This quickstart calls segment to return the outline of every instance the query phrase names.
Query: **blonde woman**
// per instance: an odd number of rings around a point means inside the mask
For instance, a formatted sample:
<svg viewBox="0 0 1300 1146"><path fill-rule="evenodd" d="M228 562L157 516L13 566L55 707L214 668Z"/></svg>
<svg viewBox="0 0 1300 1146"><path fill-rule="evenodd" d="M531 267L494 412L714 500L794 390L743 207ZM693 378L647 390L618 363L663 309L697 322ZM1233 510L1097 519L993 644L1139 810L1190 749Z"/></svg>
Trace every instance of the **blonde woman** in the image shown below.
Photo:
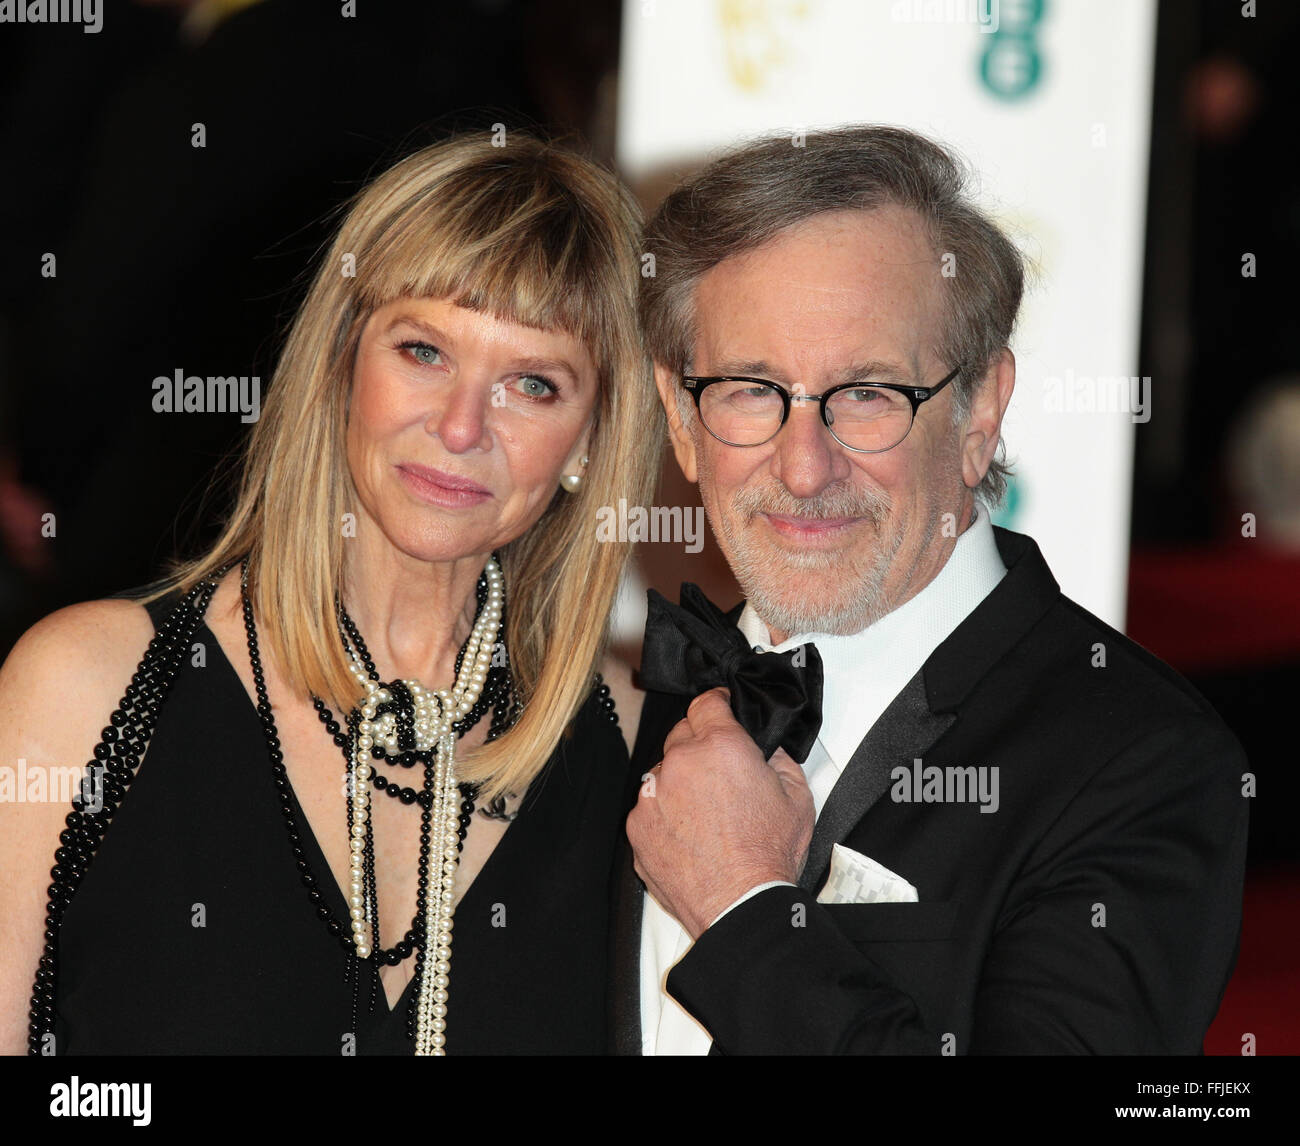
<svg viewBox="0 0 1300 1146"><path fill-rule="evenodd" d="M23 759L29 774L86 766L78 799L0 804L0 911L8 930L0 961L0 1038L7 1053L596 1053L603 1052L607 885L628 799L627 755L609 687L599 681L608 617L628 547L595 540L599 506L650 498L661 449L655 394L635 326L638 208L614 177L586 159L515 133L502 148L485 138L460 138L424 149L384 173L356 197L294 323L247 452L237 505L213 549L142 594L64 608L28 631L0 670L0 761Z"/></svg>

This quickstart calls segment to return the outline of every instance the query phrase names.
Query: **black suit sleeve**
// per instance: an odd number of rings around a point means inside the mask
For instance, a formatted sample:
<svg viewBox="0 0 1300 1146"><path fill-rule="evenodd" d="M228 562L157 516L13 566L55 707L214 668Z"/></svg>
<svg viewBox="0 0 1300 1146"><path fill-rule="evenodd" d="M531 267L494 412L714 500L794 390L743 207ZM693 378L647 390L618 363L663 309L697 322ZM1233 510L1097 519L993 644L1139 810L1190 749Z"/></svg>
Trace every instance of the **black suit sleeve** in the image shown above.
<svg viewBox="0 0 1300 1146"><path fill-rule="evenodd" d="M710 1031L719 1050L731 1054L1198 1053L1236 958L1248 813L1241 780L1247 762L1234 736L1213 716L1193 716L1140 737L1094 773L1042 835L1014 882L1003 888L996 922L974 987L973 1025L966 1046L921 1014L912 998L889 982L863 946L851 942L809 892L787 887L768 889L739 906L702 935L668 978L668 991Z"/></svg>

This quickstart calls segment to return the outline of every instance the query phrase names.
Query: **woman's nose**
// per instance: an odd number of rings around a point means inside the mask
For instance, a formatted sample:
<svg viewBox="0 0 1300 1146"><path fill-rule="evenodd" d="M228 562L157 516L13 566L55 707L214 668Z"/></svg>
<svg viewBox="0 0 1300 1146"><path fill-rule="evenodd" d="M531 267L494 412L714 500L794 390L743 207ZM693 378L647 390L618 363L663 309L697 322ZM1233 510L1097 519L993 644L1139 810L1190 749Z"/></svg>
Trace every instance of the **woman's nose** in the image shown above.
<svg viewBox="0 0 1300 1146"><path fill-rule="evenodd" d="M460 377L442 391L426 423L426 430L439 438L448 452L461 453L474 449L489 450L491 443L488 422L492 407L490 389L480 381L467 377Z"/></svg>

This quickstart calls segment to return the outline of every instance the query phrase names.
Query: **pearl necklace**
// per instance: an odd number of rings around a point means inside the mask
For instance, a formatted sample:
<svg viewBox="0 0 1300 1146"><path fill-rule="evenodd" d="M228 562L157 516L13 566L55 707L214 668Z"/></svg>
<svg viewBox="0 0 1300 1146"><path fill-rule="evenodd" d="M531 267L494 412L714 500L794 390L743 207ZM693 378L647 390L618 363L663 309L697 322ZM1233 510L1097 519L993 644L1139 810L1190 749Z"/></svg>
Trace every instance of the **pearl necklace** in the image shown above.
<svg viewBox="0 0 1300 1146"><path fill-rule="evenodd" d="M423 922L424 967L416 1010L416 1055L444 1055L455 881L459 852L459 790L455 772L455 723L471 711L485 684L499 633L504 600L502 572L494 557L485 566L487 600L466 644L459 673L451 690L430 691L415 680L397 682L409 692L415 714L410 725L400 725L393 711L379 714L376 709L394 699L390 690L371 679L353 648L350 669L364 690L347 793L351 828L349 906L356 957L366 959L377 941L374 906L366 887L366 842L372 787L370 759L412 749L435 752L432 817L433 854L439 858L438 874L431 872Z"/></svg>

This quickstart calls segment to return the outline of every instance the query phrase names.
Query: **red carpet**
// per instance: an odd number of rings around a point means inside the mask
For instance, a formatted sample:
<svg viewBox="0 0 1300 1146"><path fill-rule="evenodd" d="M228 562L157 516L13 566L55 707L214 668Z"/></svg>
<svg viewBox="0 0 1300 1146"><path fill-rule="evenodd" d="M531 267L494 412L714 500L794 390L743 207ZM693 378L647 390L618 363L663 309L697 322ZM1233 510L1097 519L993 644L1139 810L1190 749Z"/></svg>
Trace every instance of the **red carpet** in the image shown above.
<svg viewBox="0 0 1300 1146"><path fill-rule="evenodd" d="M1241 1055L1243 1034L1254 1034L1257 1055L1300 1055L1300 867L1291 866L1248 870L1244 897L1241 945L1235 973L1227 988L1220 1010L1206 1037L1204 1048L1206 1055Z"/></svg>

